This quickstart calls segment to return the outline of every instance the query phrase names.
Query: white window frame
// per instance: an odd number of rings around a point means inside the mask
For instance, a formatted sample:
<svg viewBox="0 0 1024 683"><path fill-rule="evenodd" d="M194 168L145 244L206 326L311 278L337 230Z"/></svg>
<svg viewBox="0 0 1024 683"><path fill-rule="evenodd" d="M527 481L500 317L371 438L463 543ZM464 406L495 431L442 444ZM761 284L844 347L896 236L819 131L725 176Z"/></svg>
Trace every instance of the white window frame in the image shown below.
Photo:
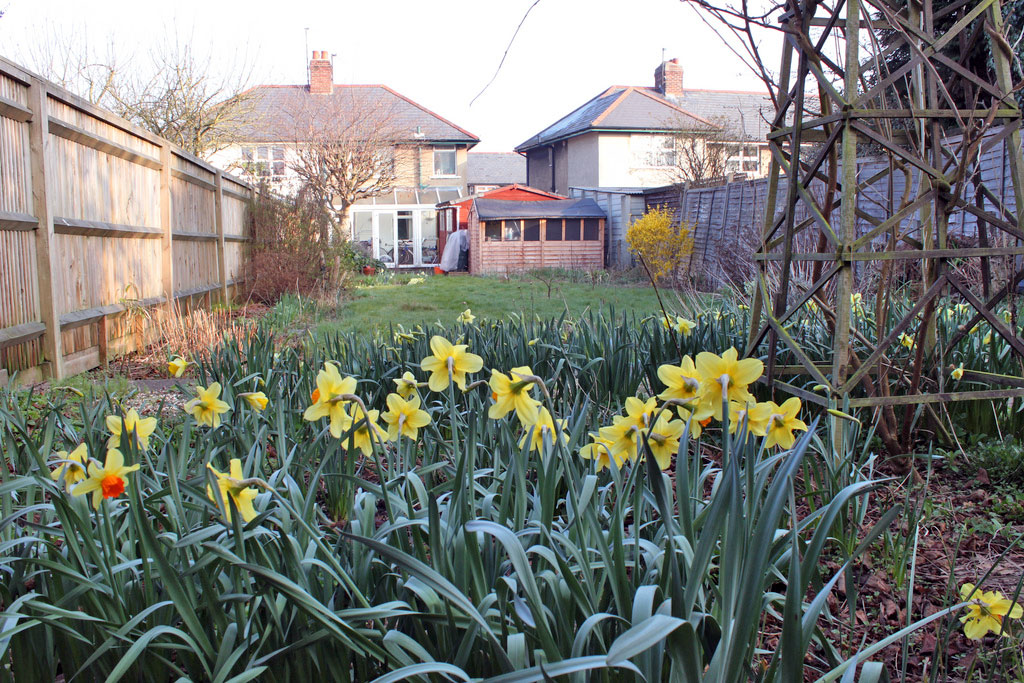
<svg viewBox="0 0 1024 683"><path fill-rule="evenodd" d="M432 149L432 178L458 178L458 161L457 154L458 148L454 145L448 146L434 146ZM453 173L449 174L439 172L438 167L438 158L439 154L450 154L452 155L452 161Z"/></svg>
<svg viewBox="0 0 1024 683"><path fill-rule="evenodd" d="M727 158L726 165L726 169L728 173L745 173L760 174L760 169L761 152L759 145L750 143L729 143L726 147ZM753 168L746 168L751 164Z"/></svg>
<svg viewBox="0 0 1024 683"><path fill-rule="evenodd" d="M674 136L669 134L633 134L631 142L634 166L648 168L673 168L677 166L679 157L678 156L677 142Z"/></svg>
<svg viewBox="0 0 1024 683"><path fill-rule="evenodd" d="M277 182L284 181L287 176L286 151L282 145L247 145L242 148L242 160L244 175L257 180L265 179L271 182Z"/></svg>

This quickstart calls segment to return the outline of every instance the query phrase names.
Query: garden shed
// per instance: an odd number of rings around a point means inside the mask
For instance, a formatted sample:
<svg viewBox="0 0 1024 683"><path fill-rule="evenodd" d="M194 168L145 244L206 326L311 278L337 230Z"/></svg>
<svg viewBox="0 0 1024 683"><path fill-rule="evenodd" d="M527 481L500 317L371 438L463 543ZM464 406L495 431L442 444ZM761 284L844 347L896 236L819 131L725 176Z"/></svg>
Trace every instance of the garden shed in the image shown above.
<svg viewBox="0 0 1024 683"><path fill-rule="evenodd" d="M476 198L469 210L470 273L516 272L533 268L552 267L583 270L604 268L605 213L593 199L588 198L540 201L524 201Z"/></svg>

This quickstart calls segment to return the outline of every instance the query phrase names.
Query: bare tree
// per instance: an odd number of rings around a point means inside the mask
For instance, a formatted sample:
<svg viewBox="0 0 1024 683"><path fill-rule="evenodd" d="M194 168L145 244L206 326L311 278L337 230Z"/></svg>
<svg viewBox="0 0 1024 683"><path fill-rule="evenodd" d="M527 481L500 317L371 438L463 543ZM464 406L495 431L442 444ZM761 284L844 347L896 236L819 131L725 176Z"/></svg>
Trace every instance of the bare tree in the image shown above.
<svg viewBox="0 0 1024 683"><path fill-rule="evenodd" d="M673 148L671 171L674 183L699 183L717 178L722 178L727 175L728 149L729 138L725 122L712 121L713 127L700 131L694 131L683 125L683 120L672 126L671 141Z"/></svg>
<svg viewBox="0 0 1024 683"><path fill-rule="evenodd" d="M20 58L42 76L97 105L107 109L204 159L239 140L239 133L251 110L248 92L252 74L252 64L244 57L229 63L215 63L211 54L199 54L191 47L192 37L181 38L172 31L141 59L125 51L112 35L98 49L81 30L50 26L41 33L42 38L31 42Z"/></svg>
<svg viewBox="0 0 1024 683"><path fill-rule="evenodd" d="M360 200L379 196L395 187L403 155L414 152L402 148L400 143L413 137L400 126L393 106L370 95L362 88L345 88L328 95L315 95L305 99L303 104L293 115L295 123L294 157L290 165L303 185L303 189L333 209L335 239L348 239L345 232L351 207Z"/></svg>

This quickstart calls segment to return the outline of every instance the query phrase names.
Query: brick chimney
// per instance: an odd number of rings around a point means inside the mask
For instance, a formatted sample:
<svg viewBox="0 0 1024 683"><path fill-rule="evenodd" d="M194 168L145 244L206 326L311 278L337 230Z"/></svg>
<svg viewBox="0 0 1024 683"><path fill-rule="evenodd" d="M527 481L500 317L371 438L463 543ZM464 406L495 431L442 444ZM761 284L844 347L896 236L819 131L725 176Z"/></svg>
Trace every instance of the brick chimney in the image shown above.
<svg viewBox="0 0 1024 683"><path fill-rule="evenodd" d="M309 64L309 92L312 94L331 94L333 89L333 66L326 51L313 51L311 60Z"/></svg>
<svg viewBox="0 0 1024 683"><path fill-rule="evenodd" d="M656 68L654 76L655 82L655 89L664 95L673 96L679 96L683 94L683 69L676 58L670 60L661 64Z"/></svg>

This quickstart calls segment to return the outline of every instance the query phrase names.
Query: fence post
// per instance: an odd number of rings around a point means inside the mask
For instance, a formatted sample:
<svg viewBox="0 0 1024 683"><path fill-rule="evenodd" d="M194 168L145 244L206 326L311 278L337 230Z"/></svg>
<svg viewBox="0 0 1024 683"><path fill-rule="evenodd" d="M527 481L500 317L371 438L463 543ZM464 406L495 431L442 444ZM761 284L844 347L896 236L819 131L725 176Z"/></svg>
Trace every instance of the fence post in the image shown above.
<svg viewBox="0 0 1024 683"><path fill-rule="evenodd" d="M43 338L43 350L50 364L50 378L55 379L64 378L63 350L59 314L55 290L54 235L53 212L48 200L46 150L49 145L49 131L46 85L39 79L31 78L29 90L29 104L32 114L29 124L29 140L33 209L38 222L36 231L36 276L40 318L46 329Z"/></svg>
<svg viewBox="0 0 1024 683"><path fill-rule="evenodd" d="M162 230L161 245L162 260L161 258L162 289L165 299L166 311L170 314L174 309L175 300L174 295L173 261L173 235L171 193L172 152L169 143L163 142L160 148L160 226Z"/></svg>
<svg viewBox="0 0 1024 683"><path fill-rule="evenodd" d="M229 302L228 298L226 256L226 246L224 228L223 203L223 185L222 172L217 169L215 177L215 224L217 236L218 263L221 295L221 303L227 306Z"/></svg>

